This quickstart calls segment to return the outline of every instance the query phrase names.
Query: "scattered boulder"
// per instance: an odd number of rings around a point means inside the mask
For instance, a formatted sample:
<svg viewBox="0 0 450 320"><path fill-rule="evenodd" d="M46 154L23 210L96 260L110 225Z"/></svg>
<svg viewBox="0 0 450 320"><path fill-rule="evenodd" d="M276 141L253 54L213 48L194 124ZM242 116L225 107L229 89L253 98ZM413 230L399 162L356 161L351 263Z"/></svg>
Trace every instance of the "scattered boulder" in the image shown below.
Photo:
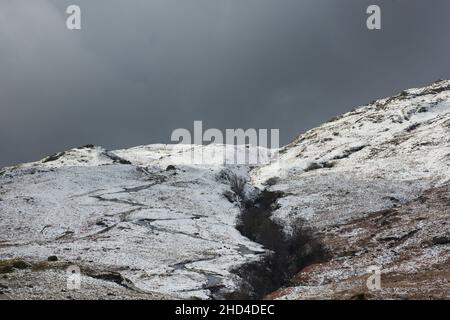
<svg viewBox="0 0 450 320"><path fill-rule="evenodd" d="M88 144L77 148L78 149L93 149L96 147L92 144Z"/></svg>
<svg viewBox="0 0 450 320"><path fill-rule="evenodd" d="M226 199L231 203L234 203L236 200L236 195L232 192L228 190L226 190L223 194Z"/></svg>
<svg viewBox="0 0 450 320"><path fill-rule="evenodd" d="M432 241L434 245L443 245L450 244L450 236L435 236Z"/></svg>
<svg viewBox="0 0 450 320"><path fill-rule="evenodd" d="M362 150L368 146L366 145L358 145L360 146L355 146L345 150L344 151L343 153L334 157L333 160L338 160L347 158L354 153L358 152Z"/></svg>
<svg viewBox="0 0 450 320"><path fill-rule="evenodd" d="M330 162L324 161L326 162L319 162L321 163L313 162L309 163L305 169L303 170L306 172L320 169L327 168L333 168L335 164L334 162Z"/></svg>
<svg viewBox="0 0 450 320"><path fill-rule="evenodd" d="M264 185L270 187L268 186L272 186L278 183L279 179L279 177L272 177L268 179L264 182Z"/></svg>
<svg viewBox="0 0 450 320"><path fill-rule="evenodd" d="M319 163L313 162L312 162L307 165L307 167L303 170L306 172L315 170L323 168L322 167Z"/></svg>
<svg viewBox="0 0 450 320"><path fill-rule="evenodd" d="M405 129L407 132L411 132L418 128L420 125L420 123L415 123L409 126Z"/></svg>
<svg viewBox="0 0 450 320"><path fill-rule="evenodd" d="M0 266L0 274L12 273L14 270L14 268L12 266L8 265L4 266Z"/></svg>
<svg viewBox="0 0 450 320"><path fill-rule="evenodd" d="M65 152L58 152L60 153L56 153L52 155L51 155L43 160L43 161L41 162L46 163L58 160L60 158L65 155Z"/></svg>

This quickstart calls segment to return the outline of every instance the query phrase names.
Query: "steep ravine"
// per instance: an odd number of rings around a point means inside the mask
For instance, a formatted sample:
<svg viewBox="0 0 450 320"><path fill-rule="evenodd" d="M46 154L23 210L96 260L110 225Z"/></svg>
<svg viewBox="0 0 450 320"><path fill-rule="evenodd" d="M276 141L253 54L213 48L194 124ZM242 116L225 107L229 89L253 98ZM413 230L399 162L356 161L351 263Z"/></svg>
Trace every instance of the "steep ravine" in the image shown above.
<svg viewBox="0 0 450 320"><path fill-rule="evenodd" d="M0 170L0 263L5 265L8 279L1 279L0 290L12 298L28 299L66 297L66 272L47 259L55 256L62 263L68 263L100 272L86 276L86 287L69 296L82 299L111 298L150 298L211 299L236 298L325 299L351 299L355 297L390 299L449 297L450 233L450 81L440 81L425 87L406 90L400 94L359 107L297 137L292 143L273 154L276 161L260 166L232 166L222 161L193 166L191 155L198 150L205 156L220 154L223 145L150 145L111 151L92 146L71 149L32 163L22 164ZM382 271L382 288L370 292L366 284L368 266L378 266ZM31 263L44 263L50 267L37 270L14 268L16 258ZM117 284L124 278L145 294ZM245 152L260 152L259 148L245 148Z"/></svg>
<svg viewBox="0 0 450 320"><path fill-rule="evenodd" d="M251 240L263 245L268 251L262 258L255 262L248 263L232 271L242 279L239 290L225 297L229 299L262 299L268 294L280 288L290 285L292 277L306 266L327 260L327 253L319 240L315 238L312 230L299 218L295 225L295 229L291 234L287 234L280 225L272 219L272 212L278 208L277 200L285 195L281 192L275 192L264 190L252 201L241 201L241 213L237 227L240 232Z"/></svg>

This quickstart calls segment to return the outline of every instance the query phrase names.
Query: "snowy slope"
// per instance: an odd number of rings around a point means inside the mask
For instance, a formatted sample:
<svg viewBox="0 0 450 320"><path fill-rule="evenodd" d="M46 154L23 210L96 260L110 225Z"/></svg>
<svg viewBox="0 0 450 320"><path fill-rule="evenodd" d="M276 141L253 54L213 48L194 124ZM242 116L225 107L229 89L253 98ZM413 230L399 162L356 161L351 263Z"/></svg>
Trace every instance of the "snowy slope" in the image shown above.
<svg viewBox="0 0 450 320"><path fill-rule="evenodd" d="M407 90L394 97L380 100L350 112L301 135L290 144L273 153L263 149L242 147L239 152L259 153L265 162L272 156L272 163L258 166L228 166L222 156L223 146L152 145L108 152L101 147L87 146L56 154L39 161L0 170L0 273L8 273L7 294L11 298L67 297L84 298L112 297L141 298L218 298L239 289L240 279L232 270L252 261L258 261L266 251L262 246L249 240L235 229L242 205L232 197L231 184L224 176L235 175L248 180L244 193L247 198L255 197L259 190L279 191L282 195L271 218L283 226L287 234L296 229L298 218L305 220L330 252L329 260L298 274L293 286L274 293L272 298L350 298L360 291L368 265L379 265L388 270L401 270L407 279L413 279L416 268L435 270L441 283L450 277L438 273L449 266L449 244L444 241L449 234L447 221L450 217L446 197L450 176L450 81L441 81L424 88ZM80 266L83 276L82 293L65 293L65 268L70 265ZM202 164L191 164L191 150L200 150L207 161ZM434 274L429 274L424 288L436 286ZM448 297L450 290L443 288L439 297ZM49 256L57 256L58 262L46 261ZM395 297L395 287L384 296ZM33 289L24 284L25 278L33 283ZM390 217L380 225L377 217ZM426 193L431 202L419 201ZM434 246L433 238L445 239ZM227 146L224 158L232 156ZM409 296L406 288L401 295Z"/></svg>
<svg viewBox="0 0 450 320"><path fill-rule="evenodd" d="M209 298L214 293L224 293L236 289L237 283L236 277L230 273L231 269L246 262L254 260L264 251L261 246L246 239L234 227L239 211L238 203L231 203L222 193L230 189L228 182L218 178L223 165L193 166L172 158L172 146L154 145L113 152L108 152L98 147L74 149L38 162L5 169L1 172L0 231L0 256L2 260L19 258L34 262L45 261L49 256L56 255L61 261L68 261L82 268L96 270L100 273L119 272L139 292L157 293L179 298ZM243 176L247 174L247 168L229 167L231 171ZM248 193L254 192L249 186Z"/></svg>
<svg viewBox="0 0 450 320"><path fill-rule="evenodd" d="M289 224L290 218L299 214L316 225L331 225L359 215L366 212L389 208L398 203L403 203L415 198L423 191L432 187L442 185L450 179L450 82L442 81L425 88L408 90L395 97L379 100L367 106L361 107L300 136L280 151L281 156L277 162L253 171L252 176L256 185L261 185L269 178L277 177L278 181L270 190L281 190L288 194L281 202L281 208L274 214L281 222Z"/></svg>
<svg viewBox="0 0 450 320"><path fill-rule="evenodd" d="M329 250L330 260L307 268L298 274L295 281L298 285L276 293L272 296L292 299L372 297L381 298L450 298L450 225L450 202L448 196L450 173L450 81L441 81L424 88L407 90L394 97L377 101L367 106L361 107L300 136L282 150L279 162L256 170L251 173L256 184L261 185L266 179L276 177L275 184L268 189L283 191L285 196L279 200L279 209L274 212L273 219L284 225L287 232L295 228L295 218L306 219ZM379 291L369 292L365 282L369 275L367 269L374 264L382 270L386 287Z"/></svg>

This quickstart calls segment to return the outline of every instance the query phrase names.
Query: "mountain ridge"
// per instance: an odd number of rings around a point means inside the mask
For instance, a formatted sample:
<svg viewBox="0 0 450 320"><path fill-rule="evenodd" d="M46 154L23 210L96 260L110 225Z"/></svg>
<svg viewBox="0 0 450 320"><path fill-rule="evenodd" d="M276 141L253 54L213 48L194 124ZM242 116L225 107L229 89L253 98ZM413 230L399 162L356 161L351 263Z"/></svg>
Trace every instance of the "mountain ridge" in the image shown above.
<svg viewBox="0 0 450 320"><path fill-rule="evenodd" d="M186 156L193 148L212 154L222 145L194 146L153 145L110 151L91 145L58 153L39 161L0 169L0 264L9 278L4 295L13 298L63 297L88 298L108 297L206 299L223 298L242 289L243 277L232 270L264 260L271 252L236 230L245 202L251 203L264 191L281 193L271 209L269 219L282 227L287 237L295 233L301 218L313 231L314 241L320 241L330 253L327 262L319 261L296 275L280 289L266 297L286 299L343 298L449 298L450 288L445 270L449 264L449 208L447 191L450 178L450 81L440 81L426 87L406 90L396 96L378 100L366 106L360 107L299 136L286 146L274 151L271 163L259 166L225 166L219 162L206 165L192 165ZM389 277L382 289L373 292L364 286L369 265L376 265ZM64 266L79 265L82 271L82 291L66 292ZM239 191L232 187L236 179L243 181ZM24 262L24 268L15 268L18 259ZM434 271L425 277L420 268ZM58 256L58 262L47 261L50 256ZM425 280L421 282L414 279L419 275ZM56 280L49 286L49 276ZM34 289L26 288L31 282Z"/></svg>

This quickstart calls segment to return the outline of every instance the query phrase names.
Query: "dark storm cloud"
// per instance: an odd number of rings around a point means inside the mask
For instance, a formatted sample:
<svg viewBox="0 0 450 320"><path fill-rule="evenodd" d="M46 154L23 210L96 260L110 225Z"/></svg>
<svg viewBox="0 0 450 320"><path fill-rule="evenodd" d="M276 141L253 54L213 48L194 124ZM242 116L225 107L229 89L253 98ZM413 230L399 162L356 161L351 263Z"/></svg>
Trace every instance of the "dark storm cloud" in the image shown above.
<svg viewBox="0 0 450 320"><path fill-rule="evenodd" d="M229 128L280 128L283 144L302 132L354 107L409 87L422 85L439 78L450 78L450 18L450 2L443 0L422 1L400 0L379 1L347 0L102 0L95 1L34 0L3 0L0 4L0 166L38 159L52 152L88 143L114 148L169 141L171 131L179 127L191 129L194 120L203 120L206 127ZM82 31L68 31L65 27L65 8L74 2L82 7ZM365 27L366 9L369 4L379 4L382 9L382 31L370 31Z"/></svg>

